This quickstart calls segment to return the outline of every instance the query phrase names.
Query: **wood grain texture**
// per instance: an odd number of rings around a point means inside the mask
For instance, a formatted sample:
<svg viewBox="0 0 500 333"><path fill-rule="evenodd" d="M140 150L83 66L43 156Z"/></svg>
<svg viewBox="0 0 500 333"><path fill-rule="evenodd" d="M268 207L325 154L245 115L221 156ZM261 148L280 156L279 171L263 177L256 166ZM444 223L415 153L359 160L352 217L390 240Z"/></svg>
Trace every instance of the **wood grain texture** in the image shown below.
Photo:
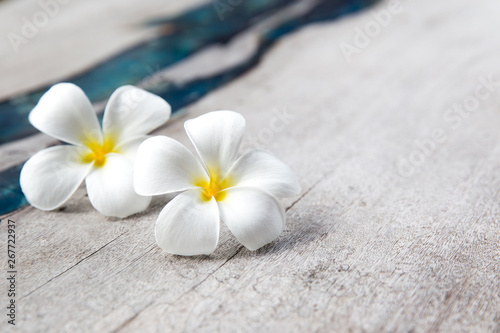
<svg viewBox="0 0 500 333"><path fill-rule="evenodd" d="M473 3L465 0L402 2L404 10L348 64L338 46L343 41L352 43L355 28L374 20L370 11L333 23L311 26L282 40L255 70L188 108L188 114L157 131L190 145L183 129L183 120L217 109L239 110L247 119L247 139L243 150L252 147L251 137L291 166L301 180L302 195L287 200L287 229L276 241L253 253L243 248L223 226L219 246L212 256L182 257L165 254L155 245L153 233L154 221L170 197L157 197L148 211L122 220L104 218L93 210L82 187L60 212L41 212L29 207L7 216L17 222L19 296L18 332L213 332L347 332L500 331L500 130L500 85L496 85L478 107L451 122L444 116L455 103L465 103L485 77L500 82L500 46L498 42L500 4L494 0ZM429 152L410 175L400 171L400 161L415 155L420 143L429 139L436 128L445 133L442 142L427 145ZM6 223L0 223L0 239L6 239ZM0 279L0 291L8 288L5 279ZM388 2L383 2L373 10L387 9ZM1 242L0 253L6 253L6 244Z"/></svg>

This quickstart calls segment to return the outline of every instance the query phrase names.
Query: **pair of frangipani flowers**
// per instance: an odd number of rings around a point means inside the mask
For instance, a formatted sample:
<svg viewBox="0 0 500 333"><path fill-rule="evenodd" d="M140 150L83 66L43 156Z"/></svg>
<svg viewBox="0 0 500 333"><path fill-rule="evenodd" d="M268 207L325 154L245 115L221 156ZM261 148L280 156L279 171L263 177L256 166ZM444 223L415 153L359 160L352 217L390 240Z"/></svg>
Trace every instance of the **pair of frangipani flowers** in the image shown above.
<svg viewBox="0 0 500 333"><path fill-rule="evenodd" d="M256 250L279 236L285 225L285 211L278 199L300 194L300 186L291 169L267 151L255 150L238 157L238 153L245 128L245 120L240 114L230 111L213 111L185 122L185 129L200 159L176 140L163 136L147 137L148 133L166 123L171 113L170 105L160 97L133 86L122 86L112 94L104 111L102 129L90 102L82 90L74 84L60 82L44 94L29 116L30 123L40 131L69 144L51 147L37 153L24 164L20 177L20 185L29 203L40 210L53 210L65 203L85 179L89 201L103 215L123 218L147 209L153 195L178 193L162 210L156 222L155 235L158 245L167 252L180 255L211 254L218 244L220 220L224 221L229 229L247 249Z"/></svg>

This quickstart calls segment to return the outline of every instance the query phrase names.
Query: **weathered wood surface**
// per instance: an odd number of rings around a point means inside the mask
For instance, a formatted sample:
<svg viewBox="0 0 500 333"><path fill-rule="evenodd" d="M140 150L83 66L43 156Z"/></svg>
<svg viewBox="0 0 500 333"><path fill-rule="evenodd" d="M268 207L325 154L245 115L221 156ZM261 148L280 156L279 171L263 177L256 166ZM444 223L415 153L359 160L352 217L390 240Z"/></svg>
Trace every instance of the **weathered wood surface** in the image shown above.
<svg viewBox="0 0 500 333"><path fill-rule="evenodd" d="M7 216L17 222L19 282L19 331L118 332L219 331L265 332L430 331L500 331L500 130L500 85L472 112L454 113L453 122L444 117L454 104L467 102L484 76L500 82L500 46L498 42L500 4L494 0L477 3L464 0L425 1L402 2L403 11L348 64L338 46L343 41L353 44L354 29L374 20L369 11L334 23L312 26L284 39L268 54L258 68L188 108L188 115L176 120L157 132L189 144L183 129L183 120L216 109L239 110L247 119L247 135L255 138L295 170L304 190L300 196L286 201L288 222L285 232L273 243L253 253L245 249L223 227L219 247L213 255L190 258L166 255L154 244L153 223L169 197L156 198L149 211L123 220L106 219L93 210L82 187L61 211L45 213L28 207ZM435 129L441 129L445 137L426 145L428 152L412 173L398 167L401 159L415 159L418 143L432 138ZM277 113L292 115L285 123L274 120ZM0 238L6 240L6 223L0 223ZM0 250L4 261L7 246L2 240ZM389 2L382 2L375 10L387 9ZM2 276L0 290L8 289Z"/></svg>

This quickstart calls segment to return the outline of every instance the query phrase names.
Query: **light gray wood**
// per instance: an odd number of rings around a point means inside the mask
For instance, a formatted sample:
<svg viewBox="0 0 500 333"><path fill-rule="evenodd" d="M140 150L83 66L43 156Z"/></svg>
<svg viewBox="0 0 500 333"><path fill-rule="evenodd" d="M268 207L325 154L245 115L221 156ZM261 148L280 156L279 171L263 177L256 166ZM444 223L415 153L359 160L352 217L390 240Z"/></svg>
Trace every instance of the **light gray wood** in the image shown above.
<svg viewBox="0 0 500 333"><path fill-rule="evenodd" d="M185 115L158 131L190 145L183 129L183 120L217 109L239 110L247 119L247 135L253 137L268 135L277 113L294 116L263 145L292 167L304 189L299 197L287 199L287 229L276 241L253 253L242 247L223 226L219 246L212 256L181 257L165 254L154 244L153 223L169 197L157 197L148 211L123 220L102 218L91 206L82 187L60 212L41 212L29 207L7 216L17 222L19 273L19 331L116 332L214 332L331 332L392 331L500 332L500 130L500 86L454 129L443 117L449 108L473 95L482 77L500 81L499 8L498 1L424 0L402 3L404 10L348 64L338 46L343 41L351 43L356 26L362 28L373 18L370 11L335 22L307 27L278 43L256 69L191 106ZM403 175L398 168L401 159L408 159L418 147L415 141L428 140L437 127L447 135L444 142L437 143L411 175ZM0 223L0 238L6 240L6 224ZM387 9L389 3L383 2L373 10ZM0 253L7 253L4 241L0 242ZM6 280L0 279L0 290L6 290ZM242 150L252 147L248 140Z"/></svg>

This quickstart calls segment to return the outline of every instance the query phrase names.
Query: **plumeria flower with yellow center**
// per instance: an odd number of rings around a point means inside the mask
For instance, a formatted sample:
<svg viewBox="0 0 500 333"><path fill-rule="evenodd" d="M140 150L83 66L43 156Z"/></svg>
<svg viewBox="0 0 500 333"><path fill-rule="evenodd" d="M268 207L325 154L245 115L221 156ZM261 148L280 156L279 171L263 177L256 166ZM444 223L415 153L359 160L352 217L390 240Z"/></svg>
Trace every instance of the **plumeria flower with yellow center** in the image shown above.
<svg viewBox="0 0 500 333"><path fill-rule="evenodd" d="M67 201L85 179L88 196L92 205L101 213L108 216L125 217L146 209L152 197L138 195L133 188L133 159L139 145L147 138L146 134L162 125L169 119L171 112L170 105L161 98L148 92L132 86L123 86L116 90L110 98L105 110L101 129L96 115L89 100L80 88L71 83L61 83L54 86L42 96L39 102L29 115L29 120L34 127L51 136L69 144L51 147L37 153L26 162L21 172L20 183L22 190L30 204L41 210L51 210L57 208Z"/></svg>
<svg viewBox="0 0 500 333"><path fill-rule="evenodd" d="M285 226L285 214L284 209L278 198L293 196L300 193L300 186L291 169L267 151L259 150L252 151L238 158L238 153L245 128L245 120L240 114L230 111L215 111L185 122L185 129L200 158L201 162L182 144L170 138L159 136L148 139L139 146L134 172L134 187L140 195L157 195L177 192L181 192L167 204L158 217L155 229L156 241L162 249L172 254L187 255L211 254L218 244L220 219L224 221L228 228L245 247L251 250L255 250L272 241L279 236Z"/></svg>

